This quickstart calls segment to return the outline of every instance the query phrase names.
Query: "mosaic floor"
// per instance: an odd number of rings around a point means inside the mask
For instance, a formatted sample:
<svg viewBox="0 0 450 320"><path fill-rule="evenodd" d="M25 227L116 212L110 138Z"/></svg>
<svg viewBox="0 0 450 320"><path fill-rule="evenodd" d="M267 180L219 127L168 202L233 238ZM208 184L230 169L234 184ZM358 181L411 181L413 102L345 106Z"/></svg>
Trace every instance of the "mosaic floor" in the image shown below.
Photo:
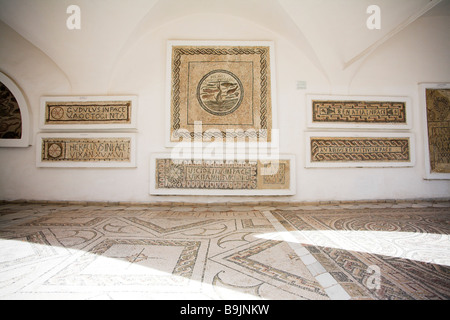
<svg viewBox="0 0 450 320"><path fill-rule="evenodd" d="M267 299L276 300L313 299L406 299L411 300L450 299L450 202L417 203L381 203L309 206L199 206L193 207L91 206L52 204L0 204L0 299L199 299Z"/></svg>

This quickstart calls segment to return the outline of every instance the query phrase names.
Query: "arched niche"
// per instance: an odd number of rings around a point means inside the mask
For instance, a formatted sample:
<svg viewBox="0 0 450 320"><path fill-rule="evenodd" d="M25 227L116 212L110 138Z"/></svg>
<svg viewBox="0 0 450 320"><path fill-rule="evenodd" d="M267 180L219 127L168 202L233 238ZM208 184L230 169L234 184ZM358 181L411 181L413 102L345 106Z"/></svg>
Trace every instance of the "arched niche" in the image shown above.
<svg viewBox="0 0 450 320"><path fill-rule="evenodd" d="M28 105L23 94L17 85L8 76L1 72L0 73L0 147L28 147L30 144L30 121Z"/></svg>

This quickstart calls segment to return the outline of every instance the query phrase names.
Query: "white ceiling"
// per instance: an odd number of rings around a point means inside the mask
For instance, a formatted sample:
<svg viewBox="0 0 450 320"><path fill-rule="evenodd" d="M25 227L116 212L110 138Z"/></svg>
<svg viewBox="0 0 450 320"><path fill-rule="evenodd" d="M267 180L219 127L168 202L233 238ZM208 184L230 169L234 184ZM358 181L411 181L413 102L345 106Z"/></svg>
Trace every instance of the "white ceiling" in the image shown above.
<svg viewBox="0 0 450 320"><path fill-rule="evenodd" d="M94 72L108 77L111 68L127 47L148 32L176 19L193 14L206 13L237 16L251 21L285 37L299 47L317 67L326 73L333 69L345 69L350 67L422 15L449 15L449 0L260 0L73 0L0 0L0 19L47 55L63 70L70 73L74 65L78 65L77 72L87 74ZM67 19L66 8L73 3L82 7L82 30L78 32L70 32L64 27ZM381 30L368 31L366 24L367 17L366 8L375 3L380 6L382 15Z"/></svg>

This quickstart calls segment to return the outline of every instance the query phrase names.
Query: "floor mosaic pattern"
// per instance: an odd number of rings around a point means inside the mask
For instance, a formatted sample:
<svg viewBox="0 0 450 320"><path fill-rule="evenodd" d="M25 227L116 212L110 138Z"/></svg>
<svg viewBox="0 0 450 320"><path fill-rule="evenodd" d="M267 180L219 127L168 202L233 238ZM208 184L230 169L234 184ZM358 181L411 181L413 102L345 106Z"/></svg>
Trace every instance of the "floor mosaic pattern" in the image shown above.
<svg viewBox="0 0 450 320"><path fill-rule="evenodd" d="M298 206L138 206L39 204L0 203L0 299L233 299L311 299L315 300L336 299L396 299L421 300L450 298L450 202L435 203L373 204Z"/></svg>

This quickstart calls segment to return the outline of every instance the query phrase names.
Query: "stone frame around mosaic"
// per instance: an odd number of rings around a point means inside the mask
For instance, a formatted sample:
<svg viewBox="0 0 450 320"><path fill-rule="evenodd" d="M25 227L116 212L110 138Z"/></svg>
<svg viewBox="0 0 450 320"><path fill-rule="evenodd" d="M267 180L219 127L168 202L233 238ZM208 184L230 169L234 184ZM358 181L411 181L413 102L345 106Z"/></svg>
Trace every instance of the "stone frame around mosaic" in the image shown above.
<svg viewBox="0 0 450 320"><path fill-rule="evenodd" d="M4 84L10 91L16 100L20 109L22 130L20 139L0 139L0 147L29 147L32 143L32 132L29 107L26 99L22 91L15 82L4 73L0 72L0 82Z"/></svg>
<svg viewBox="0 0 450 320"><path fill-rule="evenodd" d="M127 129L128 130L137 129L137 119L138 97L134 95L121 95L119 96L44 96L40 98L40 112L39 125L40 129L52 131L56 130L60 131L77 130L108 130L112 129L117 130ZM118 103L121 102L127 102L127 120L62 120L59 124L57 120L48 121L47 103L51 103L55 104L59 103L68 105L73 104L73 105L90 103L95 104L106 103Z"/></svg>
<svg viewBox="0 0 450 320"><path fill-rule="evenodd" d="M36 167L69 168L136 168L136 133L94 133L90 132L88 133L41 133L37 134L36 147ZM89 139L93 140L97 139L101 140L110 139L124 139L124 141L129 141L129 155L125 156L124 160L120 161L108 160L100 160L96 161L91 159L87 160L72 161L68 160L64 160L46 161L43 156L43 152L45 145L45 139L51 140L78 139ZM61 145L59 148L62 149Z"/></svg>
<svg viewBox="0 0 450 320"><path fill-rule="evenodd" d="M419 93L419 103L421 111L421 115L422 131L424 147L424 179L429 180L450 180L450 173L440 173L431 171L430 154L429 138L428 133L428 117L427 112L426 89L450 89L450 83L435 82L435 83L428 82L426 83L418 83Z"/></svg>
<svg viewBox="0 0 450 320"><path fill-rule="evenodd" d="M268 106L270 109L271 122L267 130L269 138L266 144L270 147L271 143L270 138L272 129L276 129L278 125L277 114L276 76L274 46L274 41L228 41L206 40L169 40L167 43L166 66L166 128L165 147L173 147L177 146L179 142L173 141L171 140L172 132L172 93L173 89L172 86L173 78L172 61L173 47L180 46L218 47L225 46L244 46L248 47L253 46L263 46L269 48L269 61L270 83L269 90L270 103ZM223 125L221 125L222 136L227 128ZM191 136L195 133L190 132ZM232 129L237 129L233 127L229 127ZM255 128L256 131L261 128ZM184 142L187 142L185 138Z"/></svg>
<svg viewBox="0 0 450 320"><path fill-rule="evenodd" d="M377 96L355 95L334 95L312 94L306 94L306 116L307 122L306 124L308 128L319 128L342 129L374 129L397 130L408 130L412 128L412 123L411 100L409 97L401 96ZM323 101L356 102L399 102L405 104L405 122L384 122L356 121L352 122L340 121L314 121L313 112L313 101L317 100Z"/></svg>
<svg viewBox="0 0 450 320"><path fill-rule="evenodd" d="M354 168L387 167L413 167L415 164L415 137L413 133L408 133L362 132L306 132L305 135L306 139L305 148L305 168ZM360 139L362 138L387 139L391 138L396 139L408 139L409 143L409 160L405 161L328 161L312 161L311 146L311 138L328 138L332 139L345 138L353 138Z"/></svg>
<svg viewBox="0 0 450 320"><path fill-rule="evenodd" d="M289 187L286 189L277 189L273 188L263 189L237 189L233 190L227 189L215 189L175 188L170 188L160 189L156 188L157 179L156 178L156 172L157 168L156 163L156 159L172 159L171 153L153 153L150 158L150 195L160 195L158 196L170 195L217 196L288 196L296 194L296 173L295 165L296 163L294 155L279 155L279 161L289 161ZM207 161L215 161L213 160L205 159ZM264 161L264 159L257 159L260 161Z"/></svg>

